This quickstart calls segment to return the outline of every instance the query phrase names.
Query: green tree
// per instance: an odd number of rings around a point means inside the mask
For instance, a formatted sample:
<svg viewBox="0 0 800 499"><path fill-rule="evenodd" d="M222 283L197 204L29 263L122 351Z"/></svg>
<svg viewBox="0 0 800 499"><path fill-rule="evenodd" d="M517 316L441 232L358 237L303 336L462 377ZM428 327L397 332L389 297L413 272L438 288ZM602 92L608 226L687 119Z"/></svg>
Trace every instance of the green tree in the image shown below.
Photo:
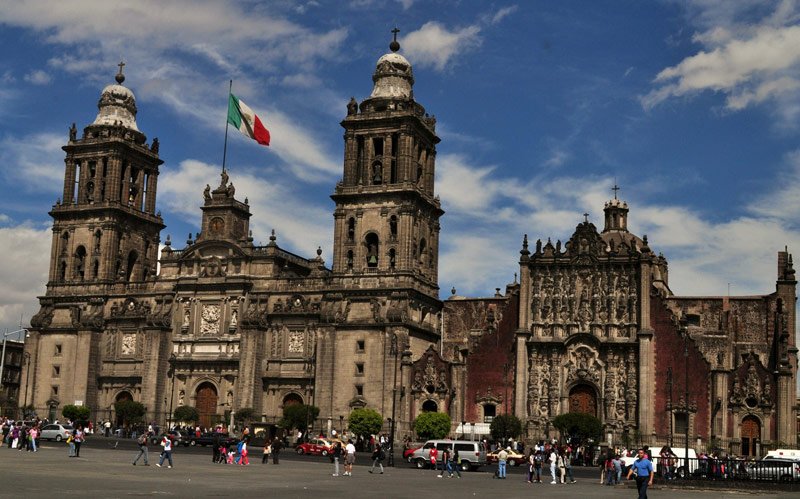
<svg viewBox="0 0 800 499"><path fill-rule="evenodd" d="M589 414L572 412L557 416L552 421L554 426L561 434L562 438L577 438L582 442L590 439L597 440L601 437L602 427L601 421L597 418Z"/></svg>
<svg viewBox="0 0 800 499"><path fill-rule="evenodd" d="M178 407L174 411L174 417L175 421L182 422L191 422L193 423L199 421L199 412L195 407L183 405Z"/></svg>
<svg viewBox="0 0 800 499"><path fill-rule="evenodd" d="M318 407L304 404L293 404L284 407L283 416L279 423L280 427L288 430L297 429L301 429L305 432L308 424L310 424L318 417L320 410Z"/></svg>
<svg viewBox="0 0 800 499"><path fill-rule="evenodd" d="M252 421L256 417L256 412L252 407L248 407L238 409L235 413L234 416L235 421L240 424L246 424ZM317 410L318 415L319 410Z"/></svg>
<svg viewBox="0 0 800 499"><path fill-rule="evenodd" d="M421 440L436 439L444 438L450 434L451 426L451 419L447 414L438 412L423 412L414 420L414 429L417 435Z"/></svg>
<svg viewBox="0 0 800 499"><path fill-rule="evenodd" d="M89 407L83 406L69 405L65 405L62 410L62 415L71 421L85 421L89 419L91 411Z"/></svg>
<svg viewBox="0 0 800 499"><path fill-rule="evenodd" d="M495 440L506 440L509 438L517 438L522 432L522 423L520 419L514 415L509 414L507 415L499 415L494 417L490 425L490 433Z"/></svg>
<svg viewBox="0 0 800 499"><path fill-rule="evenodd" d="M352 410L348 417L348 430L355 434L365 436L379 433L383 425L383 417L375 410L368 408L357 408Z"/></svg>
<svg viewBox="0 0 800 499"><path fill-rule="evenodd" d="M146 412L144 405L138 402L130 400L121 400L114 404L116 414L118 418L122 420L123 424L135 424L141 422Z"/></svg>

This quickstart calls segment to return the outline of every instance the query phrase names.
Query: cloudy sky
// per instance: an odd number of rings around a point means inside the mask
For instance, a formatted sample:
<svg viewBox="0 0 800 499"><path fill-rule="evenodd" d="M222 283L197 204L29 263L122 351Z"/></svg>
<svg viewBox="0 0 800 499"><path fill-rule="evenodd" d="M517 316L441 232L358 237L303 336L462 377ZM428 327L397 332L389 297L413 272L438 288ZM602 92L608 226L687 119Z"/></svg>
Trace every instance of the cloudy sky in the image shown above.
<svg viewBox="0 0 800 499"><path fill-rule="evenodd" d="M14 328L36 312L36 296L44 292L50 247L50 209L62 188L64 146L72 121L81 129L94 120L100 90L112 81L120 58L125 61L126 84L137 94L138 126L149 138L159 137L162 160L158 204L176 247L198 228L203 186L217 181L221 166L228 80L234 79L234 93L259 113L272 133L272 147L265 148L234 134L228 144L228 165L239 196L251 199L255 240L265 242L274 227L280 246L312 258L320 245L325 259L331 261L333 187L340 177L343 153L341 122L351 95L361 100L370 94L375 61L387 50L391 27L400 27L401 51L415 67L415 98L437 117L439 136L436 188L447 214L442 218L440 284L445 299L453 286L461 295L484 296L514 280L522 237L567 239L586 211L594 223L602 227L602 207L616 181L630 206L629 227L670 260L670 286L678 294L747 294L773 292L778 250L799 248L800 182L800 6L798 2L761 0L493 2L429 0L276 1L170 0L106 1L0 0L0 176L0 326Z"/></svg>

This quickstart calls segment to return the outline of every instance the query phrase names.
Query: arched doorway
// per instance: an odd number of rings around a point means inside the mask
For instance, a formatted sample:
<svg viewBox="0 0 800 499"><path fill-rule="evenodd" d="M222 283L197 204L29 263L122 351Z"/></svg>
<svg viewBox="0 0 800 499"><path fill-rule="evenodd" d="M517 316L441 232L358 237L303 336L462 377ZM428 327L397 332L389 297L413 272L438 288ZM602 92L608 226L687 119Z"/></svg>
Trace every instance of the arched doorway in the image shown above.
<svg viewBox="0 0 800 499"><path fill-rule="evenodd" d="M201 426L208 428L212 426L212 420L217 414L218 394L214 385L209 382L204 382L197 388L196 395L196 408L199 414L199 422Z"/></svg>
<svg viewBox="0 0 800 499"><path fill-rule="evenodd" d="M122 391L116 396L115 400L115 404L120 402L133 401L133 397L131 393L127 391ZM123 427L125 422L122 414L117 413L115 419L117 427Z"/></svg>
<svg viewBox="0 0 800 499"><path fill-rule="evenodd" d="M570 392L569 399L569 412L584 413L597 417L597 403L595 391L592 387L584 384L574 386Z"/></svg>
<svg viewBox="0 0 800 499"><path fill-rule="evenodd" d="M761 426L759 420L753 416L747 416L742 420L741 427L741 433L742 447L741 451L742 455L751 457L756 456L758 443L760 439Z"/></svg>
<svg viewBox="0 0 800 499"><path fill-rule="evenodd" d="M438 410L438 404L433 400L426 400L422 405L422 412L437 412Z"/></svg>
<svg viewBox="0 0 800 499"><path fill-rule="evenodd" d="M295 393L289 393L284 397L283 402L283 406L284 408L288 406L295 405L299 405L303 404L303 400L301 396Z"/></svg>

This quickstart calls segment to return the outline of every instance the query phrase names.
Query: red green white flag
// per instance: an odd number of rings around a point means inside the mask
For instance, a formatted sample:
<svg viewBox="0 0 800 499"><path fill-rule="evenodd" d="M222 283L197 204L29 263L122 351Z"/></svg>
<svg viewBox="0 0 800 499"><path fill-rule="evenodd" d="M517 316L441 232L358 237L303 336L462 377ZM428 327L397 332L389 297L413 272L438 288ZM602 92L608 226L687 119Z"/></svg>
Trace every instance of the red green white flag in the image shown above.
<svg viewBox="0 0 800 499"><path fill-rule="evenodd" d="M252 109L230 92L229 97L229 105L228 109L227 122L237 128L245 135L263 145L269 146L270 138L269 132L264 126L259 118Z"/></svg>

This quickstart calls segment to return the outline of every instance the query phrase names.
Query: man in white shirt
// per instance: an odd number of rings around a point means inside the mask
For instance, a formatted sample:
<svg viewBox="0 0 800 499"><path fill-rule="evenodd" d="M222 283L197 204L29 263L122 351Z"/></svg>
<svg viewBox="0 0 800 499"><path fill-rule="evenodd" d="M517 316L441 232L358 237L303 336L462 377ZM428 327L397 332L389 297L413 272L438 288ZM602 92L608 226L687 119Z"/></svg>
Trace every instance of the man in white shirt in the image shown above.
<svg viewBox="0 0 800 499"><path fill-rule="evenodd" d="M557 468L558 455L555 447L552 447L549 459L550 461L551 476L552 478L551 484L557 484L556 474Z"/></svg>
<svg viewBox="0 0 800 499"><path fill-rule="evenodd" d="M352 469L355 462L355 456L356 450L351 438L347 444L345 450L346 450L345 463L345 470L343 474L345 476L352 476Z"/></svg>

